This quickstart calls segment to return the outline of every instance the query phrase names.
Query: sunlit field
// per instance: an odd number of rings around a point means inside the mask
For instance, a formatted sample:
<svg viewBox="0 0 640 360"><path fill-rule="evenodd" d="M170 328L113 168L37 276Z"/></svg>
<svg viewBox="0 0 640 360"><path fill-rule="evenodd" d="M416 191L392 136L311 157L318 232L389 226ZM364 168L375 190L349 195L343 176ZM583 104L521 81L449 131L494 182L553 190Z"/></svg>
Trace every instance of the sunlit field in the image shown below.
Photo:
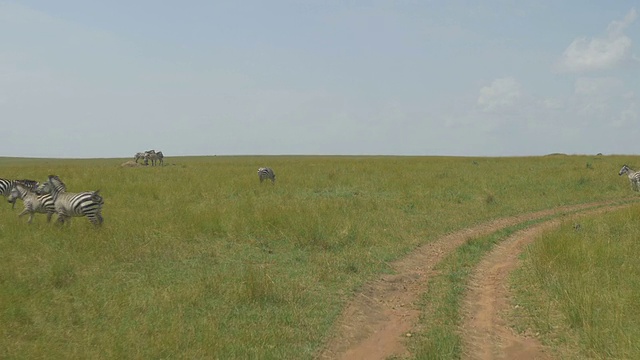
<svg viewBox="0 0 640 360"><path fill-rule="evenodd" d="M44 214L37 214L32 224L26 224L27 216L18 218L22 203L13 208L0 198L0 358L251 358L312 359L326 339L344 304L362 283L390 270L388 263L445 233L498 217L571 204L634 197L626 177L617 175L623 163L640 166L640 159L622 156L552 156L519 158L265 156L261 157L165 157L165 167L120 167L127 159L66 160L0 158L0 178L46 180L49 174L59 175L69 192L99 189L105 201L103 226L95 229L86 218L73 218L69 224L47 223ZM608 229L610 234L599 247L565 245L559 250L542 248L541 253L565 252L578 264L583 252L592 250L588 263L598 256L615 256L619 261L597 260L602 267L620 263L633 279L633 234L640 235L640 227L625 225L637 217L621 212L584 225L583 229ZM256 170L263 165L275 169L277 183L259 182ZM588 298L578 307L605 306L588 294L609 288L595 286L579 291ZM637 296L639 285L635 284L624 296ZM551 265L538 253L540 269ZM580 315L568 315L575 323L586 323ZM558 283L540 274L541 283ZM583 243L594 243L597 238L580 238ZM568 278L584 276L578 272L565 274ZM614 315L626 316L622 309Z"/></svg>
<svg viewBox="0 0 640 360"><path fill-rule="evenodd" d="M564 358L640 359L640 345L637 340L640 336L639 318L640 310L640 264L636 258L640 250L640 224L637 220L640 213L640 207L636 206L627 209L580 220L578 228L574 222L568 222L556 230L544 234L529 249L525 257L525 265L514 276L513 281L520 284L518 302L523 305L521 311L528 320L525 324L537 329L546 343L565 350ZM524 287L523 279L534 279Z"/></svg>

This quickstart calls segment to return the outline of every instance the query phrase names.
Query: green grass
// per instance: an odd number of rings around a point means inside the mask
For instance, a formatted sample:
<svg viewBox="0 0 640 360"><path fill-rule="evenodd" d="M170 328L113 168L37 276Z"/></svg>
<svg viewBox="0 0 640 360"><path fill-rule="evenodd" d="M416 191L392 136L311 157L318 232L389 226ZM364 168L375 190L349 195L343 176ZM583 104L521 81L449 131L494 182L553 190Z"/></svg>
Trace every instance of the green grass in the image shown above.
<svg viewBox="0 0 640 360"><path fill-rule="evenodd" d="M568 222L558 229L544 234L529 248L524 257L524 266L514 274L512 282L517 292L517 300L522 306L519 314L515 314L519 320L517 324L522 327L528 326L538 332L545 343L558 348L564 358L632 359L640 357L640 346L636 340L640 335L638 316L640 312L640 265L638 261L640 225L637 220L640 207L636 205L626 209L579 220L580 228L576 230L573 223ZM577 349L571 344L579 344Z"/></svg>
<svg viewBox="0 0 640 360"><path fill-rule="evenodd" d="M558 156L515 158L247 156L165 158L166 167L124 168L119 165L129 159L70 160L0 158L0 177L45 180L48 174L60 175L70 192L100 189L105 201L103 227L96 230L85 218L75 218L64 227L46 223L44 215L37 216L31 225L6 203L0 209L0 358L312 358L329 334L334 320L359 285L390 269L388 263L443 234L498 217L564 205L627 197L631 195L627 178L616 175L622 163L634 163L629 157ZM277 174L277 182L260 184L256 172L259 166L271 166Z"/></svg>

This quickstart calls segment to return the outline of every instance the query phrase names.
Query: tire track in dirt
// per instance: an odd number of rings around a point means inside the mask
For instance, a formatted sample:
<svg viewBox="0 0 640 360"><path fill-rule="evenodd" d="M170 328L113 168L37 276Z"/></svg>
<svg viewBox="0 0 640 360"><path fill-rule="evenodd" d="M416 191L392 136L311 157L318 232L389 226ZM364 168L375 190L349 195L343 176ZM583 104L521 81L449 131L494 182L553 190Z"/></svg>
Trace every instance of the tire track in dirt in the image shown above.
<svg viewBox="0 0 640 360"><path fill-rule="evenodd" d="M347 305L336 322L330 338L316 358L321 359L347 359L351 360L362 359L384 359L390 356L405 356L409 355L404 343L405 336L417 322L420 312L415 303L426 290L430 279L436 274L435 265L468 240L489 234L521 223L567 212L581 211L592 208L610 205L621 200L613 200L592 203L560 207L498 219L451 233L418 248L405 257L391 264L394 274L382 276L378 279L364 284L362 288Z"/></svg>
<svg viewBox="0 0 640 360"><path fill-rule="evenodd" d="M531 243L542 233L560 225L563 221L589 215L596 215L602 212L616 210L632 204L616 205L578 212L566 218L555 218L519 231L498 244L478 265L474 270L470 282L470 286L463 302L463 328L464 359L517 359L521 360L542 359L553 359L552 355L537 339L519 334L508 325L502 316L511 307L508 277L511 271L515 270L519 262L519 256L527 245Z"/></svg>

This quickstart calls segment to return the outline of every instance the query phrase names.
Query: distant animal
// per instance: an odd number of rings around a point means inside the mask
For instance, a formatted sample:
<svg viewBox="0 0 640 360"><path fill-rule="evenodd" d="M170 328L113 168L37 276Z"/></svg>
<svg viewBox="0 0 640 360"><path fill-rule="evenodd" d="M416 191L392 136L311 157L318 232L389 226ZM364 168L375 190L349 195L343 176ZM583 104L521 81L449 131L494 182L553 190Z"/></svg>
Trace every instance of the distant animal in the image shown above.
<svg viewBox="0 0 640 360"><path fill-rule="evenodd" d="M8 198L11 190L16 183L20 183L24 186L34 191L40 184L36 181L27 179L15 180L4 179L0 178L0 194ZM12 210L15 206L15 198L13 201L8 199L8 202L12 204Z"/></svg>
<svg viewBox="0 0 640 360"><path fill-rule="evenodd" d="M43 213L47 214L47 222L50 222L52 215L56 212L54 202L52 196L49 194L38 195L31 189L19 182L16 182L10 192L9 197L9 201L14 203L18 199L22 199L24 204L24 210L17 216L21 217L29 212L30 216L27 222L31 224L35 213Z"/></svg>
<svg viewBox="0 0 640 360"><path fill-rule="evenodd" d="M98 226L103 223L103 219L101 212L104 202L103 198L98 194L100 190L75 193L70 193L66 191L66 186L58 176L54 175L49 175L48 181L38 187L37 192L39 195L46 194L51 194L55 206L55 210L58 215L58 222L63 223L72 217L77 217L86 216L93 225Z"/></svg>
<svg viewBox="0 0 640 360"><path fill-rule="evenodd" d="M137 164L138 160L144 160L145 156L145 153L143 152L139 152L134 155L134 159Z"/></svg>
<svg viewBox="0 0 640 360"><path fill-rule="evenodd" d="M258 176L261 183L265 180L268 180L266 179L273 181L271 182L275 184L276 176L274 172L271 168L267 167L262 167L258 169Z"/></svg>
<svg viewBox="0 0 640 360"><path fill-rule="evenodd" d="M139 152L134 155L134 159L136 163L140 160L144 160L144 164L148 166L150 160L152 161L152 165L155 165L155 160L160 160L161 165L163 162L163 155L161 151L157 152L153 149L142 152Z"/></svg>
<svg viewBox="0 0 640 360"><path fill-rule="evenodd" d="M162 151L156 152L153 150L149 151L151 152L146 152L145 155L145 165L148 165L150 159L151 165L154 166L158 163L162 166L163 164L163 159L164 157Z"/></svg>
<svg viewBox="0 0 640 360"><path fill-rule="evenodd" d="M628 177L631 185L632 190L636 191L640 191L640 172L635 171L630 168L629 168L625 163L619 172L619 175L627 174Z"/></svg>

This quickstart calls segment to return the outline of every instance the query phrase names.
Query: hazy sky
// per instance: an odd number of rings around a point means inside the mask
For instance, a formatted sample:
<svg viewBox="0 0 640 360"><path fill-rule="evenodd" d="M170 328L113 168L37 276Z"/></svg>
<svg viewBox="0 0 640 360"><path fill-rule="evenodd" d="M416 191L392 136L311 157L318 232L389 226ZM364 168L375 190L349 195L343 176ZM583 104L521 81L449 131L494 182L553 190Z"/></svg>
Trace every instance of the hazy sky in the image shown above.
<svg viewBox="0 0 640 360"><path fill-rule="evenodd" d="M80 0L0 1L0 156L57 157L127 157L146 149L162 150L167 157L180 155L285 154L357 154L500 156L539 155L557 152L573 154L640 154L640 26L635 1L544 1L540 0L436 1L337 1L315 0L264 1L220 1Z"/></svg>

